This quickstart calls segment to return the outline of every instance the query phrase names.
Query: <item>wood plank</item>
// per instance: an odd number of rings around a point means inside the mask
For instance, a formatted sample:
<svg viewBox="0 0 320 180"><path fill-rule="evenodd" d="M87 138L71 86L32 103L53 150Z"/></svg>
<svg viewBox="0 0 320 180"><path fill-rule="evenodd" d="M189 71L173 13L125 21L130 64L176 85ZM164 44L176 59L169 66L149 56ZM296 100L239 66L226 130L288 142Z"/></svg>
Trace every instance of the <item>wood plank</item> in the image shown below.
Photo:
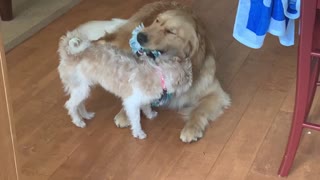
<svg viewBox="0 0 320 180"><path fill-rule="evenodd" d="M236 13L236 9L237 1L229 1L229 3L225 3L225 2L220 0L218 1L196 1L194 5L194 9L202 20L206 25L207 32L209 38L211 38L216 50L216 57L219 58L222 53L226 52L225 49L235 40L232 36L232 32L234 23L234 18ZM221 15L221 10L223 12Z"/></svg>
<svg viewBox="0 0 320 180"><path fill-rule="evenodd" d="M89 173L91 169L95 167L94 163L101 158L101 154L104 152L108 153L119 141L122 137L124 136L118 133L116 134L101 130L95 132L90 136L86 137L84 141L72 154L61 166L58 170L54 172L49 179L51 180L70 179L80 179L84 178L84 175ZM108 139L106 142L106 137Z"/></svg>
<svg viewBox="0 0 320 180"><path fill-rule="evenodd" d="M148 138L149 141L142 141L134 140L130 134L126 133L121 135L121 140L119 141L113 146L106 147L102 153L100 154L98 158L94 164L94 168L91 168L90 172L85 175L85 179L89 180L94 179L96 180L111 179L123 180L132 178L132 174L139 163L147 154L154 151L157 145L156 141L150 140L150 135ZM91 157L91 159L95 159L95 157ZM108 158L108 161L104 160Z"/></svg>
<svg viewBox="0 0 320 180"><path fill-rule="evenodd" d="M0 179L11 180L19 180L19 170L17 161L16 146L16 140L15 129L12 112L11 101L9 91L9 87L7 73L7 68L5 55L1 37L0 35L0 94L0 140Z"/></svg>
<svg viewBox="0 0 320 180"><path fill-rule="evenodd" d="M154 150L146 154L145 155L142 160L135 169L133 173L131 174L130 179L135 180L163 179L169 174L171 169L175 166L176 162L181 158L183 151L184 144L179 139L179 130L168 128L164 128L159 136L158 142Z"/></svg>
<svg viewBox="0 0 320 180"><path fill-rule="evenodd" d="M200 152L194 153L196 152L191 152L185 151L177 162L173 167L166 178L164 179L173 180L179 180L177 179L186 180L184 179L191 180L198 180L205 179L205 178L209 172L215 160L215 157L205 153Z"/></svg>
<svg viewBox="0 0 320 180"><path fill-rule="evenodd" d="M223 86L226 87L231 84L231 83L233 79L239 72L245 61L246 61L249 54L252 50L247 47L244 46L235 40L226 48L226 49L224 53L217 59L217 75Z"/></svg>
<svg viewBox="0 0 320 180"><path fill-rule="evenodd" d="M88 126L84 129L75 127L70 118L63 107L64 101L60 101L54 106L46 112L46 117L39 113L35 118L41 121L37 127L26 137L19 139L19 151L23 156L21 163L22 172L26 174L35 174L50 175L67 160L70 155L77 149L80 144L86 141L88 136L102 128L102 131L111 132L119 130L114 125L112 119L107 119L104 117L110 117L109 113L114 114L120 109L120 105L119 101L114 107L115 102L102 100L100 104L100 108L95 108L96 116L93 121L87 122ZM89 109L97 104L91 105L92 103L97 102L97 98L103 99L100 93L96 93L92 100L88 102ZM129 129L127 131L128 136L131 136ZM101 93L105 93L104 91L100 91ZM33 124L34 127L37 124Z"/></svg>
<svg viewBox="0 0 320 180"><path fill-rule="evenodd" d="M254 173L250 173L248 177L247 176L246 180L278 180L282 178L279 177L271 176L263 175L265 174ZM292 180L290 179L294 180L298 180L299 179L285 178L288 180Z"/></svg>
<svg viewBox="0 0 320 180"><path fill-rule="evenodd" d="M278 168L279 168L285 148L291 123L292 116L292 112L285 112L281 111L277 116L265 139L262 144L256 157L252 165L250 172L248 173L248 177L254 177L253 173L255 174L257 173L269 176L277 177Z"/></svg>

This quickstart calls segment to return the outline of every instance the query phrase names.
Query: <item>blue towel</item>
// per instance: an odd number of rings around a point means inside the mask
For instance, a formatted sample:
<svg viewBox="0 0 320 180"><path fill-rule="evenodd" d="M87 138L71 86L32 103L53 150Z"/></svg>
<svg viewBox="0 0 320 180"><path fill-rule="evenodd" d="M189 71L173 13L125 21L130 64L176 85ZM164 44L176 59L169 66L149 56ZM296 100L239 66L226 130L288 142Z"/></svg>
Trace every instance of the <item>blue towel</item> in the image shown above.
<svg viewBox="0 0 320 180"><path fill-rule="evenodd" d="M289 46L294 45L295 19L299 18L300 14L300 0L239 0L235 23L234 26L233 37L243 44L249 47L257 49L262 47L267 32L274 35L279 37L280 43L285 46Z"/></svg>

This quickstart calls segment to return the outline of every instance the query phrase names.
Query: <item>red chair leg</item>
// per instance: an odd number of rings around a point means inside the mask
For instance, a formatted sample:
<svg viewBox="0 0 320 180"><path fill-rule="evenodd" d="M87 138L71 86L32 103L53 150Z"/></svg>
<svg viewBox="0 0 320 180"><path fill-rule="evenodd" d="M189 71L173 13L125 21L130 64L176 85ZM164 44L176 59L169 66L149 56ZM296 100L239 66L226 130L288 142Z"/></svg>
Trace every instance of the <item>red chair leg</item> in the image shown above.
<svg viewBox="0 0 320 180"><path fill-rule="evenodd" d="M307 65L308 61L307 59L303 66L302 63L299 68L300 76L299 74L297 85L296 99L293 119L292 122L291 129L285 154L282 161L279 171L279 175L282 176L287 176L289 171L291 167L298 147L303 128L302 123L303 125L306 115L307 111L308 99L308 94L309 94L308 90L310 73L307 73L301 74L301 71L309 71L310 69L310 64L308 64Z"/></svg>
<svg viewBox="0 0 320 180"><path fill-rule="evenodd" d="M278 173L281 176L287 176L292 165L300 140L303 128L303 124L305 120L307 114L310 95L309 89L311 78L311 55L310 57L312 47L313 29L315 20L316 12L316 4L317 0L302 0L301 15L301 33L299 47L297 78L296 97L294 112L291 129L285 153Z"/></svg>

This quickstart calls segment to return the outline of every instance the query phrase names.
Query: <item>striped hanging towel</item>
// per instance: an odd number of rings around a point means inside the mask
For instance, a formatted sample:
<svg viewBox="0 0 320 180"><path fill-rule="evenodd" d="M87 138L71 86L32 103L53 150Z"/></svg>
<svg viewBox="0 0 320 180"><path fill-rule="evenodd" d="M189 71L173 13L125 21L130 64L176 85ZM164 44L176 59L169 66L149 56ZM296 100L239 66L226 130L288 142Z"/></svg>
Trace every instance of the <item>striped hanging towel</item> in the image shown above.
<svg viewBox="0 0 320 180"><path fill-rule="evenodd" d="M294 45L295 19L299 18L300 14L300 0L239 0L235 23L234 26L233 37L241 43L249 47L257 49L262 47L267 32L274 35L279 37L280 43L285 46L290 46Z"/></svg>

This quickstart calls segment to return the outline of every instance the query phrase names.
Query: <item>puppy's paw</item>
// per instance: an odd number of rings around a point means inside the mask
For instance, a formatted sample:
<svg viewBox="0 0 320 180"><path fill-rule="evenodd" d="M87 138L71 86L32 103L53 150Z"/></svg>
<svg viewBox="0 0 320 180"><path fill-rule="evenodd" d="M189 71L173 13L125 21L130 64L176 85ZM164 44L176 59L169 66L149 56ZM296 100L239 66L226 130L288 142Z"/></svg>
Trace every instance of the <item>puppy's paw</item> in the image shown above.
<svg viewBox="0 0 320 180"><path fill-rule="evenodd" d="M157 117L158 113L159 112L154 111L150 111L152 112L145 114L147 118L151 120Z"/></svg>
<svg viewBox="0 0 320 180"><path fill-rule="evenodd" d="M180 139L184 142L187 143L189 143L193 141L197 141L199 139L203 137L203 130L199 127L195 125L191 125L191 126L186 125L182 130L180 135Z"/></svg>
<svg viewBox="0 0 320 180"><path fill-rule="evenodd" d="M74 47L79 47L81 43L81 39L80 39L76 37L75 37L69 40L69 46Z"/></svg>
<svg viewBox="0 0 320 180"><path fill-rule="evenodd" d="M95 115L95 113L93 112L89 112L82 114L82 116L84 119L91 120Z"/></svg>
<svg viewBox="0 0 320 180"><path fill-rule="evenodd" d="M86 123L82 120L78 120L80 121L72 121L76 126L82 128L86 127Z"/></svg>
<svg viewBox="0 0 320 180"><path fill-rule="evenodd" d="M120 128L125 128L130 126L130 123L127 118L122 117L117 115L114 119L115 125Z"/></svg>
<svg viewBox="0 0 320 180"><path fill-rule="evenodd" d="M143 130L139 130L141 131L132 131L133 136L136 138L141 139L145 139L147 136Z"/></svg>

